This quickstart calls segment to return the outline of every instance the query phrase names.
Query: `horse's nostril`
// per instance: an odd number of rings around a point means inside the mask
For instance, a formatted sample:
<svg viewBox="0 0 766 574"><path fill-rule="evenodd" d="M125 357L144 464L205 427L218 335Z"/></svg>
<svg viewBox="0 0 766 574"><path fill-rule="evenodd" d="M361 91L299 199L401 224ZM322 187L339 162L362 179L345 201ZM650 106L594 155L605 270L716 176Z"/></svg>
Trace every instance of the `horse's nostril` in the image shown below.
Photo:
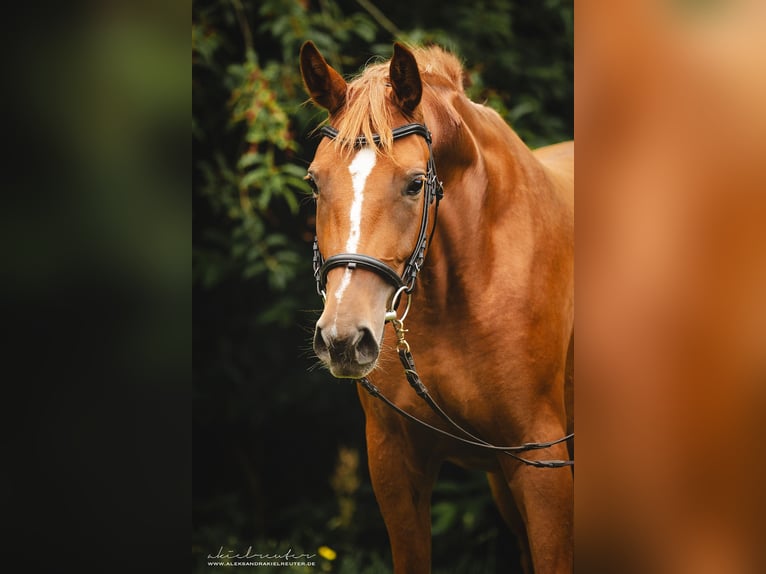
<svg viewBox="0 0 766 574"><path fill-rule="evenodd" d="M370 330L366 328L361 328L360 330L361 336L357 342L355 351L356 359L359 364L367 364L376 360L379 352L379 346L374 336Z"/></svg>
<svg viewBox="0 0 766 574"><path fill-rule="evenodd" d="M314 351L318 358L322 358L327 356L329 352L328 345L324 338L321 328L317 326L315 330L315 334L313 344Z"/></svg>
<svg viewBox="0 0 766 574"><path fill-rule="evenodd" d="M349 366L354 365L358 366L367 365L376 361L379 353L379 346L371 330L365 327L354 329L346 333L337 334L332 330L332 336L317 325L315 331L313 345L316 356L325 363L338 367L342 365Z"/></svg>

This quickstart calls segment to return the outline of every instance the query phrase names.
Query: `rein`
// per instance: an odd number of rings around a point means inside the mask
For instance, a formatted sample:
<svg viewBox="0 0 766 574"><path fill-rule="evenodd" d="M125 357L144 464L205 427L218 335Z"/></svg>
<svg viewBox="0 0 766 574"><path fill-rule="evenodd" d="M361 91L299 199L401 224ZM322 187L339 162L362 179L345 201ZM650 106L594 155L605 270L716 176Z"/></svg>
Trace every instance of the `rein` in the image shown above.
<svg viewBox="0 0 766 574"><path fill-rule="evenodd" d="M385 319L393 324L397 337L397 350L408 382L422 400L440 417L450 425L468 438L462 437L434 426L401 409L389 399L374 385L365 376L358 381L367 392L372 396L380 399L399 414L412 421L428 428L442 435L467 445L502 452L518 461L530 466L541 468L558 468L568 466L574 466L574 460L529 460L514 453L547 448L574 438L574 432L550 442L531 442L516 446L500 446L494 445L474 435L455 422L434 400L421 380L415 368L414 361L409 345L405 339L404 335L406 331L403 326L404 315L401 319L392 317L390 310Z"/></svg>
<svg viewBox="0 0 766 574"><path fill-rule="evenodd" d="M443 185L437 178L430 131L422 124L412 123L392 129L393 140L411 135L419 135L425 139L429 149L424 198L424 206L419 233L414 250L408 259L401 277L393 269L381 261L371 256L353 253L343 253L331 256L325 260L321 254L316 236L313 245L313 269L318 294L325 300L326 277L332 268L344 266L349 269L361 267L376 273L395 288L390 307L385 316L385 321L393 324L397 338L397 350L408 382L422 400L441 418L464 436L460 436L434 426L403 410L389 399L365 376L358 381L371 396L381 400L401 416L454 440L470 446L501 452L526 465L541 468L557 468L575 465L573 460L532 460L521 457L515 453L548 448L574 438L574 432L551 442L533 442L515 446L496 446L474 435L455 422L433 399L417 373L409 345L405 338L404 320L410 308L412 290L425 258L425 253L435 230L439 203L443 197ZM339 131L329 126L319 128L322 135L333 140L337 138ZM401 317L396 316L401 293L407 294L407 305ZM429 207L435 200L434 219L430 236L428 232ZM356 148L371 143L363 136L358 136L354 143ZM375 146L381 142L379 135L375 134L372 139Z"/></svg>

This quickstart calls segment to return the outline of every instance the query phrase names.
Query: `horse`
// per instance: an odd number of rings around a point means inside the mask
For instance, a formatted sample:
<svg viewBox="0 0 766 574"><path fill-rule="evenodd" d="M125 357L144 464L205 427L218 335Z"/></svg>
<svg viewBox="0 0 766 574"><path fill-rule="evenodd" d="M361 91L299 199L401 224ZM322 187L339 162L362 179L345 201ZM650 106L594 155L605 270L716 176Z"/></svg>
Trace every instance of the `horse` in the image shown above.
<svg viewBox="0 0 766 574"><path fill-rule="evenodd" d="M416 47L395 43L391 60L371 64L349 83L330 65L310 40L301 45L300 70L311 101L329 114L306 177L316 202L315 279L325 304L314 329L313 352L334 377L359 381L358 394L364 413L370 479L388 534L396 574L431 572L431 491L445 461L486 472L493 497L501 514L519 540L523 571L541 574L573 571L573 470L569 466L566 436L572 425L574 310L574 142L562 142L532 152L496 111L472 101L464 94L462 63L440 47Z"/></svg>

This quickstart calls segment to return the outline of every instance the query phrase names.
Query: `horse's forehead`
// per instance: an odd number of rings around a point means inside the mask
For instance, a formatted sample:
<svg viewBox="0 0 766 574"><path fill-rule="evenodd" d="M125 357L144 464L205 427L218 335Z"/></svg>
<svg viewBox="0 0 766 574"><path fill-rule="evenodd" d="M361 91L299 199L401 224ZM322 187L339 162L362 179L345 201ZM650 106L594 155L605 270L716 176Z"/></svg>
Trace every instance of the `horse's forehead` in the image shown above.
<svg viewBox="0 0 766 574"><path fill-rule="evenodd" d="M344 203L351 197L358 198L367 197L366 206L372 197L378 195L375 190L383 190L386 186L381 184L391 180L391 161L369 146L360 147L349 150L339 150L329 141L329 145L318 151L315 157L314 168L318 170L325 185L325 191L330 193L336 200Z"/></svg>

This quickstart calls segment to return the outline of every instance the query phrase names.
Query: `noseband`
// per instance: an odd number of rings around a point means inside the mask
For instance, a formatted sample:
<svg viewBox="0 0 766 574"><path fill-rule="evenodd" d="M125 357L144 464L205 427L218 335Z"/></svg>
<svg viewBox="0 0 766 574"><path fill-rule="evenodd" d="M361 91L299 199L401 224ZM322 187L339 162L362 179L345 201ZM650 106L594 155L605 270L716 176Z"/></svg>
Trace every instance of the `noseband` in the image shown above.
<svg viewBox="0 0 766 574"><path fill-rule="evenodd" d="M320 251L317 238L315 236L313 247L313 266L318 294L326 299L326 279L330 270L337 267L344 267L348 269L363 268L374 272L395 288L395 293L391 303L391 309L395 307L402 292L411 293L424 260L428 242L429 207L435 200L433 230L435 226L439 203L443 196L443 187L437 177L431 142L431 134L424 124L411 123L392 129L392 135L394 140L411 135L421 135L428 145L429 155L424 186L424 205L418 237L413 251L407 260L401 277L395 270L378 259L367 255L352 253L341 253L324 259ZM339 131L329 126L322 126L319 132L324 136L336 140ZM365 136L358 136L353 144L356 148L370 144ZM372 138L374 144L379 145L382 138L376 133Z"/></svg>

